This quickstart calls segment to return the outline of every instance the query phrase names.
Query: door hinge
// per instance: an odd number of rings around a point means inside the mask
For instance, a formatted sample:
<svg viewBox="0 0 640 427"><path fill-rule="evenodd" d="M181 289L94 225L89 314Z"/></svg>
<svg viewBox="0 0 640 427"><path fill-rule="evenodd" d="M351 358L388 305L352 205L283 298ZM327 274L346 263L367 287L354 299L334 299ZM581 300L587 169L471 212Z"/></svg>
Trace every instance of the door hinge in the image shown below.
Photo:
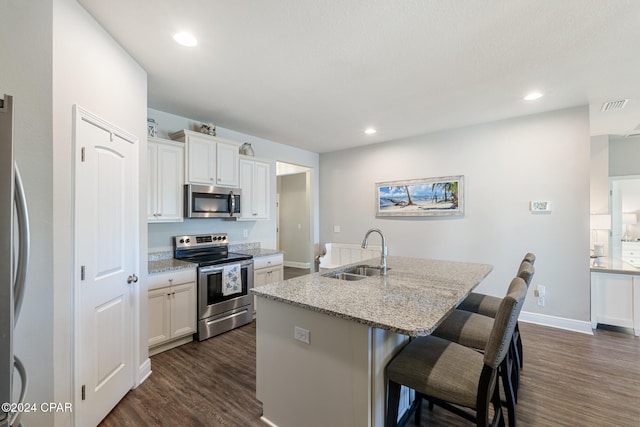
<svg viewBox="0 0 640 427"><path fill-rule="evenodd" d="M85 280L85 266L81 266L81 280Z"/></svg>
<svg viewBox="0 0 640 427"><path fill-rule="evenodd" d="M81 390L81 400L85 400L86 398L86 386L84 385L82 385Z"/></svg>
<svg viewBox="0 0 640 427"><path fill-rule="evenodd" d="M81 162L85 162L85 147L82 147L81 150Z"/></svg>

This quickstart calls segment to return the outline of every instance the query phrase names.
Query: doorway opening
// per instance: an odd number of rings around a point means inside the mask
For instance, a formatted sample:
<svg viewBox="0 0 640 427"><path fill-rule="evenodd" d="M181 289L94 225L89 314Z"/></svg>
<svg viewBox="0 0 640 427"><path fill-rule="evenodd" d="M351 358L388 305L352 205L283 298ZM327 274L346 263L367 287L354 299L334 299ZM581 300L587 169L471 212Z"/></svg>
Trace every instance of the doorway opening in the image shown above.
<svg viewBox="0 0 640 427"><path fill-rule="evenodd" d="M312 168L278 161L276 165L277 188L276 227L276 235L277 249L284 252L285 277L289 274L287 270L294 275L314 271L313 228L312 187Z"/></svg>

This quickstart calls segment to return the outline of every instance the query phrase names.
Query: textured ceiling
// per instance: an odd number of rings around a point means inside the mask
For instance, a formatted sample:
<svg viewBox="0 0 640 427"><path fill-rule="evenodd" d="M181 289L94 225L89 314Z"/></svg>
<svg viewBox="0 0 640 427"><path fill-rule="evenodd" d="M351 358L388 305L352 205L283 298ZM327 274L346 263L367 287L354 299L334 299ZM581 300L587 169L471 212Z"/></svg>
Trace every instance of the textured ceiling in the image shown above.
<svg viewBox="0 0 640 427"><path fill-rule="evenodd" d="M484 122L587 104L591 105L591 134L627 134L640 124L640 0L400 0L247 0L225 1L197 0L78 0L105 29L135 58L148 73L148 103L149 107L316 152L326 152ZM173 42L172 33L188 28L200 41L196 48L184 48ZM603 102L623 98L631 98L623 111L599 112ZM539 101L525 102L521 98L533 89L546 93ZM362 133L369 126L377 127L378 133L371 136Z"/></svg>

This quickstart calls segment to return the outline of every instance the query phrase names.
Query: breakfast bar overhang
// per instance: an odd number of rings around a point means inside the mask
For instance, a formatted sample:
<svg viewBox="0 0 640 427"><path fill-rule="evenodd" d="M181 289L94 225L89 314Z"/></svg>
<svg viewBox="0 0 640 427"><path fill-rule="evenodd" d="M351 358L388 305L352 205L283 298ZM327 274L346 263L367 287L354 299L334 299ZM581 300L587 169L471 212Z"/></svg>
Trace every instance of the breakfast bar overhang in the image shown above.
<svg viewBox="0 0 640 427"><path fill-rule="evenodd" d="M493 269L490 265L484 264L389 256L387 276L369 276L353 281L335 279L331 273L353 269L353 265L304 276L255 288L254 293L257 297L256 355L257 371L257 397L263 404L263 422L279 427L298 426L384 426L385 388L384 369L389 360L404 346L410 337L429 335L439 324ZM376 265L379 259L372 259L358 264ZM408 394L404 402L408 407Z"/></svg>

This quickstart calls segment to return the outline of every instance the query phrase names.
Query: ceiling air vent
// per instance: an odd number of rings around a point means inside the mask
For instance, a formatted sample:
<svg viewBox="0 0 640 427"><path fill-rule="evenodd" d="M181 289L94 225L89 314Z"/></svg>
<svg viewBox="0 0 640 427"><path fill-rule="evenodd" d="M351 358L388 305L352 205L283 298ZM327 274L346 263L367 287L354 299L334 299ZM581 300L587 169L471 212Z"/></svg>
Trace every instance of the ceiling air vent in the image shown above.
<svg viewBox="0 0 640 427"><path fill-rule="evenodd" d="M629 100L630 99L621 99L623 100L610 101L603 104L601 111L615 111L623 109L626 105Z"/></svg>

